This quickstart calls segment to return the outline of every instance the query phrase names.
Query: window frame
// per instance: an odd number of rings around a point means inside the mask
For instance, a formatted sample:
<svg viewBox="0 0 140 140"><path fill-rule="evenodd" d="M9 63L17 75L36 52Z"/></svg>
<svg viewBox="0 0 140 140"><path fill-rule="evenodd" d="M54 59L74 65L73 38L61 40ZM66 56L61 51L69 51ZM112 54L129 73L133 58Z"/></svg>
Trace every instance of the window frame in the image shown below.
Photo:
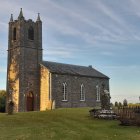
<svg viewBox="0 0 140 140"><path fill-rule="evenodd" d="M67 88L67 83L65 81L63 84L63 97L62 101L68 101L68 97Z"/></svg>
<svg viewBox="0 0 140 140"><path fill-rule="evenodd" d="M96 85L96 101L99 102L102 100L100 98L101 96L100 93L101 95L100 90L100 86L98 85Z"/></svg>
<svg viewBox="0 0 140 140"><path fill-rule="evenodd" d="M82 83L80 86L80 101L85 101L85 97L84 86Z"/></svg>

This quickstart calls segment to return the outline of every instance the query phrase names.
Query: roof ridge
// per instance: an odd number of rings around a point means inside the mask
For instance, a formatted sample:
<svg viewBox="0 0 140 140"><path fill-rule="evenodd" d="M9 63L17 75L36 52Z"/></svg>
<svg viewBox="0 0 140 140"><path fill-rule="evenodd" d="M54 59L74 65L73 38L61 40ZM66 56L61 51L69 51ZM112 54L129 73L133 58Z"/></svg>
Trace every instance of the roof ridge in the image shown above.
<svg viewBox="0 0 140 140"><path fill-rule="evenodd" d="M81 65L71 64L58 62L50 61L44 61L42 62L47 62L59 64L66 65L74 66L83 67L90 68L92 67ZM93 66L92 69L94 69Z"/></svg>

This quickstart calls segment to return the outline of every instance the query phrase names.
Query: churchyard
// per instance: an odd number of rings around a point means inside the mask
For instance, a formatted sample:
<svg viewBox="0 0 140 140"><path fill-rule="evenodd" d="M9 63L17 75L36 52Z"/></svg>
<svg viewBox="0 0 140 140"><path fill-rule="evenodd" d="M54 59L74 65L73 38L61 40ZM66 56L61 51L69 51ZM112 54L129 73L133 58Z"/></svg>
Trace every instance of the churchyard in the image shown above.
<svg viewBox="0 0 140 140"><path fill-rule="evenodd" d="M107 120L101 119L101 120L90 117L89 112L90 108L70 108L68 109L57 109L49 111L39 112L14 113L13 115L8 115L5 113L0 113L0 139L3 140L126 140L124 139L131 140L139 140L140 138L140 127L132 126L121 126L119 121L115 120Z"/></svg>

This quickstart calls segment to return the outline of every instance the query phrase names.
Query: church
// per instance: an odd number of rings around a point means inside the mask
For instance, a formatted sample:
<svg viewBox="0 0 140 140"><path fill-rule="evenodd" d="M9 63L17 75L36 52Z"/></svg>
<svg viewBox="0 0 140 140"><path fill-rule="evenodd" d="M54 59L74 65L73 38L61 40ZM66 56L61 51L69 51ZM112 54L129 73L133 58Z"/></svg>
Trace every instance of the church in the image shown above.
<svg viewBox="0 0 140 140"><path fill-rule="evenodd" d="M56 62L44 61L42 58L43 51L42 46L42 22L39 13L36 22L31 19L26 20L21 9L18 17L15 21L12 14L9 23L8 51L7 66L7 95L6 106L11 100L14 104L14 112L39 111L43 111L58 108L67 108L86 107L90 107L101 106L102 95L105 91L109 94L109 77L94 69L91 65L87 66L83 66L67 64L60 63Z"/></svg>

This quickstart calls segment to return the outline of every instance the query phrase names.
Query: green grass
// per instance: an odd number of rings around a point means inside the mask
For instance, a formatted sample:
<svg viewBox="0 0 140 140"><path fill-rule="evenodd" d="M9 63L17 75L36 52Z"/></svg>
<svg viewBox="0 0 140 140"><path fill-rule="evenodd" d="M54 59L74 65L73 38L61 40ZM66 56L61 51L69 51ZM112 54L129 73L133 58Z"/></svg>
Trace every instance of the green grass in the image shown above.
<svg viewBox="0 0 140 140"><path fill-rule="evenodd" d="M140 140L140 127L128 127L120 126L118 121L100 120L94 119L89 116L89 108L83 108L81 109L77 108L75 109L58 109L50 111L40 112L15 113L14 115L0 114L0 140Z"/></svg>

